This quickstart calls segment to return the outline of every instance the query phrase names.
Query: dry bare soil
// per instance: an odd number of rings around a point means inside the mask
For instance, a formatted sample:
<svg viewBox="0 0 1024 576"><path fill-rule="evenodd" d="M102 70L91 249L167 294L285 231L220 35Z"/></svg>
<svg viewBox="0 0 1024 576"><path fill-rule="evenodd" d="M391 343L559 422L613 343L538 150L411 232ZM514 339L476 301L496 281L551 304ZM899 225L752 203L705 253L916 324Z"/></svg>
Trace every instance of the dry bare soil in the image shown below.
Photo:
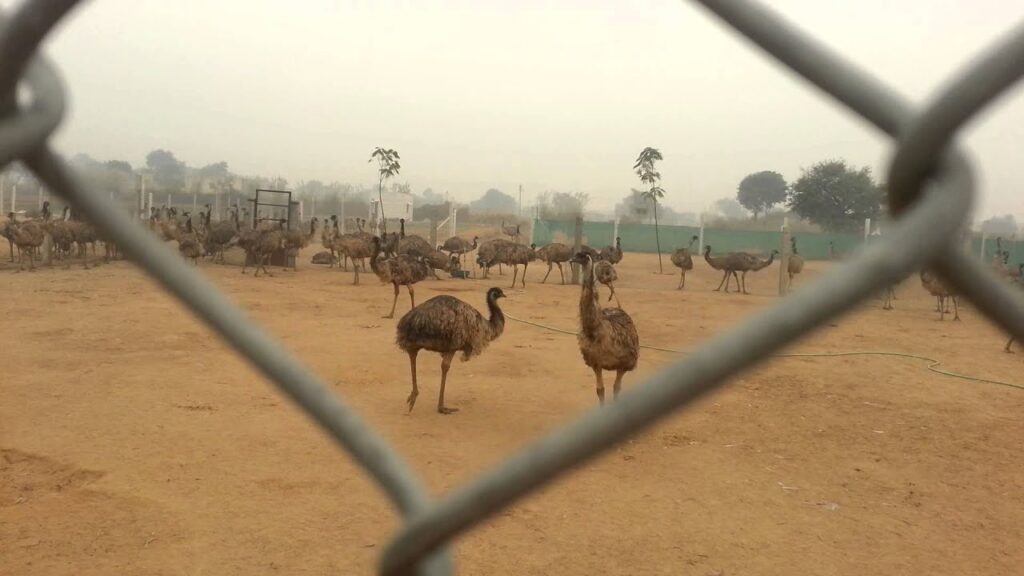
<svg viewBox="0 0 1024 576"><path fill-rule="evenodd" d="M1024 567L1024 390L945 377L926 370L924 362L888 357L774 359L734 379L726 388L650 429L497 516L459 540L454 550L460 574L648 575L795 574L1012 574ZM53 267L31 274L0 268L0 575L214 574L370 574L398 520L379 489L296 408L205 327L132 265L120 262L91 269ZM297 272L256 279L231 266L204 264L199 268L394 443L435 494L447 493L574 416L596 407L592 373L581 362L574 337L511 321L483 356L453 365L446 401L462 411L449 417L434 413L440 361L436 354L420 355L421 403L408 415L403 404L409 390L408 359L393 343L396 320L384 320L393 291L366 274L362 286L351 286L352 274L309 265L310 248ZM915 277L899 287L896 311L883 312L877 299L815 331L788 350L807 352L881 350L934 356L949 370L1021 384L1024 354L1003 354L1004 336L969 305L961 307L962 322L940 322ZM699 261L685 291L676 291L677 276L658 274L655 256L628 254L619 268L621 302L636 321L643 344L688 350L777 301L778 265L750 276L751 296L712 292L719 276ZM426 281L417 286L418 300L448 292L484 310L483 293L492 284L506 288L505 310L516 317L571 330L577 326L578 287L538 283L544 269L531 265L526 289L509 289L510 274L486 280ZM627 391L677 357L673 354L643 350L639 370L626 378ZM828 265L812 262L797 283L806 286ZM397 314L410 308L404 289Z"/></svg>

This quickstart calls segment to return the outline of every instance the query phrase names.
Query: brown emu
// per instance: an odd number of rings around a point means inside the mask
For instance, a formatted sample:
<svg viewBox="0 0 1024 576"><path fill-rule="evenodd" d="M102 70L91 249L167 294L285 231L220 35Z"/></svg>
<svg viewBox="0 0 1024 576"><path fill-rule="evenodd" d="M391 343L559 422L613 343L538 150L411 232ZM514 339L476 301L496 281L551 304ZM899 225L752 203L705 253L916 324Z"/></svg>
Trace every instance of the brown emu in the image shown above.
<svg viewBox="0 0 1024 576"><path fill-rule="evenodd" d="M484 241L486 242L481 243L477 251L477 263L483 269L483 277L487 278L489 274L489 268L495 264L499 264L499 274L503 274L501 267L501 263L496 258L499 251L503 246L514 244L513 242L501 238Z"/></svg>
<svg viewBox="0 0 1024 576"><path fill-rule="evenodd" d="M506 226L503 220L501 226L501 227L504 234L510 237L513 242L518 242L519 238L521 234L519 224L511 225Z"/></svg>
<svg viewBox="0 0 1024 576"><path fill-rule="evenodd" d="M394 290L393 306L390 313L384 318L393 318L401 285L406 285L409 293L412 307L415 308L414 293L414 284L426 278L429 273L428 265L420 257L405 254L401 254L390 258L382 258L381 238L375 237L371 240L372 250L370 257L370 266L374 273L379 277L382 282L393 284Z"/></svg>
<svg viewBox="0 0 1024 576"><path fill-rule="evenodd" d="M725 292L729 292L729 285L730 275L736 279L738 289L740 284L739 277L736 273L736 268L742 268L744 263L737 253L729 253L723 256L710 256L711 249L711 245L706 245L704 249L704 259L713 269L724 271L722 280L719 285L714 291L720 291L724 284Z"/></svg>
<svg viewBox="0 0 1024 576"><path fill-rule="evenodd" d="M284 231L284 248L286 255L294 257L293 264L293 271L297 271L298 256L301 249L306 247L312 240L315 236L318 220L315 216L311 218L309 230L306 234L299 228L292 229ZM286 262L284 270L287 270L287 259Z"/></svg>
<svg viewBox="0 0 1024 576"><path fill-rule="evenodd" d="M204 217L207 231L204 240L204 247L207 253L213 255L213 260L216 264L219 255L220 263L224 263L224 252L234 239L236 240L240 226L237 209L229 209L230 217L228 221L221 221L215 224L210 224L210 204L206 205L207 210Z"/></svg>
<svg viewBox="0 0 1024 576"><path fill-rule="evenodd" d="M27 252L30 262L30 271L35 271L34 259L36 250L42 246L45 236L45 231L41 223L34 221L29 221L20 223L16 221L14 212L9 212L8 217L8 226L6 230L13 244L18 248L19 256L19 272L24 269L24 260Z"/></svg>
<svg viewBox="0 0 1024 576"><path fill-rule="evenodd" d="M787 264L787 268L789 280L787 285L787 289L791 287L794 275L801 273L804 265L804 258L798 253L796 241L796 237L791 237L791 254Z"/></svg>
<svg viewBox="0 0 1024 576"><path fill-rule="evenodd" d="M940 313L940 320L944 320L944 316L947 311L947 299L951 299L954 306L954 321L959 321L958 304L958 296L949 289L935 274L930 271L925 270L920 272L920 277L923 287L937 299L938 309Z"/></svg>
<svg viewBox="0 0 1024 576"><path fill-rule="evenodd" d="M405 220L403 217L400 221L400 229L397 250L398 254L408 254L421 257L428 257L435 249L429 242L420 236L416 235L406 235L405 230Z"/></svg>
<svg viewBox="0 0 1024 576"><path fill-rule="evenodd" d="M622 259L623 254L621 246L621 237L615 237L615 246L608 246L602 249L599 256L599 259L613 264L618 264Z"/></svg>
<svg viewBox="0 0 1024 576"><path fill-rule="evenodd" d="M185 220L185 231L179 232L178 239L178 248L183 257L192 261L193 265L197 265L198 258L203 255L202 240L193 228L191 219Z"/></svg>
<svg viewBox="0 0 1024 576"><path fill-rule="evenodd" d="M601 309L595 285L594 261L590 255L580 252L573 257L573 262L583 266L583 281L579 305L580 313L581 330L578 335L578 342L584 362L594 371L596 382L596 390L599 401L603 405L604 397L603 370L614 370L616 374L613 390L615 398L619 395L623 374L636 368L639 355L639 338L634 324L630 316L620 308Z"/></svg>
<svg viewBox="0 0 1024 576"><path fill-rule="evenodd" d="M460 260L464 260L464 256L477 248L479 238L475 235L471 244L464 239L456 236L446 239L440 249L452 255L458 255Z"/></svg>
<svg viewBox="0 0 1024 576"><path fill-rule="evenodd" d="M438 352L442 358L441 384L438 398L437 411L442 414L450 414L458 410L444 406L444 396L447 376L454 354L461 352L463 361L480 354L490 342L498 338L503 333L505 318L496 300L505 296L500 288L494 287L487 290L486 301L490 314L486 319L470 305L452 296L442 295L430 299L406 313L399 321L397 327L397 345L409 355L412 381L412 389L407 401L409 412L414 408L418 394L416 359L420 350Z"/></svg>
<svg viewBox="0 0 1024 576"><path fill-rule="evenodd" d="M746 290L745 279L748 272L756 272L771 265L775 257L778 253L778 250L772 250L768 259L764 259L744 252L737 253L743 258L743 264L735 270L742 272L740 280L742 294L751 294Z"/></svg>
<svg viewBox="0 0 1024 576"><path fill-rule="evenodd" d="M565 280L562 262L569 262L572 256L572 248L562 243L551 243L541 248L536 251L537 258L542 261L547 263L548 269L541 283L545 283L552 270L554 265L557 265L560 272L561 282L564 286Z"/></svg>
<svg viewBox="0 0 1024 576"><path fill-rule="evenodd" d="M685 286L685 280L686 272L693 269L692 250L692 246L700 237L693 235L687 247L676 249L671 256L671 263L680 269L680 281L677 289L682 290Z"/></svg>
<svg viewBox="0 0 1024 576"><path fill-rule="evenodd" d="M523 270L521 280L522 287L525 288L525 282L526 274L529 262L536 259L535 245L526 246L521 244L513 243L508 243L498 247L495 259L491 262L492 266L495 261L501 264L509 265L513 267L514 271L513 281L511 287L515 287L516 281L519 273L518 269L518 265L523 265Z"/></svg>

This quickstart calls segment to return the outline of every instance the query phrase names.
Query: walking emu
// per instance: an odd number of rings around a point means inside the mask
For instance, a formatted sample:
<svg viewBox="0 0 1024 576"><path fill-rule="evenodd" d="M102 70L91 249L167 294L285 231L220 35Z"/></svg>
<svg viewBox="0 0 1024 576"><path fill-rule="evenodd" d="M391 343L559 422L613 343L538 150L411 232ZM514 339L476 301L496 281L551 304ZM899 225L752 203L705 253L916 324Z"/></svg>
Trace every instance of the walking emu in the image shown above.
<svg viewBox="0 0 1024 576"><path fill-rule="evenodd" d="M399 321L397 327L397 345L408 353L411 367L412 389L407 401L409 412L414 408L418 394L416 360L420 349L437 352L442 356L441 383L436 411L442 414L452 414L458 409L446 407L444 401L447 374L454 356L458 352L462 352L462 360L466 361L482 352L492 340L496 339L503 333L505 318L496 300L506 297L500 288L491 287L486 294L486 301L490 314L486 320L475 308L452 296L442 295L430 299L406 313Z"/></svg>
<svg viewBox="0 0 1024 576"><path fill-rule="evenodd" d="M694 234L686 248L679 248L671 255L671 262L681 270L680 279L677 289L682 290L685 286L685 278L686 272L693 269L692 250L692 245L700 238Z"/></svg>
<svg viewBox="0 0 1024 576"><path fill-rule="evenodd" d="M370 260L371 268L381 281L387 283L392 283L394 288L394 297L391 312L384 318L393 318L401 285L405 285L409 293L412 307L415 308L414 291L413 285L425 279L430 271L427 264L420 257L407 254L400 254L390 258L382 257L380 238L375 236L371 241L372 249Z"/></svg>
<svg viewBox="0 0 1024 576"><path fill-rule="evenodd" d="M583 282L579 305L580 312L581 330L578 335L578 342L585 364L593 369L596 380L596 391L600 404L604 404L603 370L615 370L616 374L613 390L615 398L619 395L622 378L625 372L632 371L636 366L639 354L639 340L635 326L630 316L620 308L611 308L603 309L599 306L593 258L588 254L579 251L573 258L573 262L583 266Z"/></svg>

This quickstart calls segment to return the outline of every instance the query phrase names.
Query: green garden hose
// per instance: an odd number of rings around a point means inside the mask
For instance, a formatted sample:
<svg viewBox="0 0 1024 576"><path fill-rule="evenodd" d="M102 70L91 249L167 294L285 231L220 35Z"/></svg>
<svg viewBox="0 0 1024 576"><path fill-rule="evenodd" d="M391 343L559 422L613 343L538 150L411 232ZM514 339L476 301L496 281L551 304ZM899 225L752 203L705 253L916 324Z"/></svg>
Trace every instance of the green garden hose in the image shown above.
<svg viewBox="0 0 1024 576"><path fill-rule="evenodd" d="M953 372L939 368L941 363L934 359L919 355L907 353L880 351L850 351L846 352L794 353L786 353L773 355L774 358L812 358L817 357L822 358L852 356L882 356L906 358L924 361L928 363L926 367L929 371L945 376L982 383L997 385L1024 390L1024 385L970 376ZM526 320L520 319L505 313L505 317L514 321L559 333L575 336L577 332L562 329ZM640 344L641 348L668 353L681 354L685 351Z"/></svg>

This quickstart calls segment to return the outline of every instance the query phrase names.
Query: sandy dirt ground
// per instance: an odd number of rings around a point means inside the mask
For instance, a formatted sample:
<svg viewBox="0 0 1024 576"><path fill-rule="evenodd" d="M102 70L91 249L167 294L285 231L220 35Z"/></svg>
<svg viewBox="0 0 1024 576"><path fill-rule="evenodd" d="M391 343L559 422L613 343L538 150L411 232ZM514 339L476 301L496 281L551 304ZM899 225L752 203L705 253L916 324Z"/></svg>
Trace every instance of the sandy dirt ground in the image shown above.
<svg viewBox="0 0 1024 576"><path fill-rule="evenodd" d="M659 575L1012 574L1024 567L1024 390L950 378L927 371L922 361L885 357L774 359L734 379L728 387L646 431L494 517L456 542L454 551L460 574ZM284 397L192 316L129 263L119 262L90 269L55 267L17 275L5 263L0 276L0 575L369 574L397 525L396 514L373 483ZM394 346L396 320L385 320L393 291L368 274L354 287L351 274L308 264L313 247L304 252L298 272L256 279L234 267L202 263L199 268L351 404L404 455L436 495L448 492L573 417L596 406L592 372L582 364L574 337L511 321L484 355L452 366L446 401L462 411L447 417L434 412L441 360L434 354L420 355L420 403L411 415L404 410L409 384L407 356ZM1024 384L1024 353L1004 354L1005 336L967 304L961 307L962 322L940 321L915 277L899 287L895 311L884 312L878 299L812 333L788 350L807 352L881 350L934 356L949 370ZM621 302L637 323L642 344L688 350L777 301L778 265L750 276L751 296L712 292L719 276L700 260L682 292L675 290L678 276L657 274L656 256L627 254L619 269ZM572 330L577 326L578 287L538 283L545 270L530 265L526 289L509 289L510 274L482 280L425 281L416 287L418 300L448 292L484 310L483 293L491 284L505 287L504 310L520 318ZM627 391L677 356L643 349L639 369L625 378ZM828 264L812 262L797 283L807 285ZM410 309L403 289L397 314Z"/></svg>

